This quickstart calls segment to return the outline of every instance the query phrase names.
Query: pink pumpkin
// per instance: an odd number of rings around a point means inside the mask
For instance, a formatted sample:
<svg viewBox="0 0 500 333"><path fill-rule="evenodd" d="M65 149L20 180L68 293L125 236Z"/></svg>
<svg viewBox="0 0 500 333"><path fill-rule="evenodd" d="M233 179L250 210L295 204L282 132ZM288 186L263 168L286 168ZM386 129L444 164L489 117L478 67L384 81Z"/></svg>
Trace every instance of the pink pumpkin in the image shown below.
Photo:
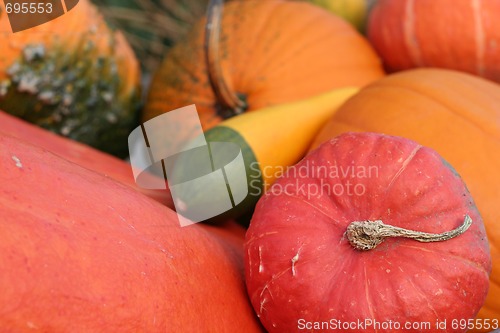
<svg viewBox="0 0 500 333"><path fill-rule="evenodd" d="M368 332L465 332L461 327L451 327L452 320L474 318L484 302L488 288L491 265L488 245L482 220L466 187L459 176L436 152L407 139L371 133L347 133L328 141L312 152L277 181L258 203L246 236L246 283L253 307L268 332ZM403 228L407 230L435 234L456 230L454 237L437 242L423 242L402 237L388 237L370 251L353 247L355 239L369 243L374 240L367 229L375 226L378 219L386 225ZM428 330L403 326L407 323L431 323ZM449 324L445 330L438 329L435 323L445 321ZM352 229L355 221L366 221L362 228ZM371 320L373 325L349 326L344 326ZM469 216L473 223L467 228L463 223Z"/></svg>

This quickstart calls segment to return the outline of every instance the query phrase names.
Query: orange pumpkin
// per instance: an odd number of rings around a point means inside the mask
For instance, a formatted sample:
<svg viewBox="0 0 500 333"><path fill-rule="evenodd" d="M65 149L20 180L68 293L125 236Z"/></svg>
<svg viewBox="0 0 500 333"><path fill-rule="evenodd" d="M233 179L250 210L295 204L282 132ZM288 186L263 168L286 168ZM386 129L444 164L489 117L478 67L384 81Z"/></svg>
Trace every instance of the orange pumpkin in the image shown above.
<svg viewBox="0 0 500 333"><path fill-rule="evenodd" d="M200 224L181 228L173 211L129 187L67 161L43 149L24 143L18 139L0 134L0 217L0 286L1 332L8 332L119 332L261 332L261 328L248 300L243 280L243 233Z"/></svg>
<svg viewBox="0 0 500 333"><path fill-rule="evenodd" d="M490 289L486 302L479 315L482 318L500 318L500 244L500 229L497 224L500 219L500 211L497 206L500 192L500 86L490 81L468 74L455 71L432 69L418 69L390 75L363 89L344 104L319 133L312 146L312 150L323 142L344 132L355 131L363 131L376 132L405 137L418 142L435 150L456 169L463 178L469 189L483 218L490 244L493 266L490 282Z"/></svg>
<svg viewBox="0 0 500 333"><path fill-rule="evenodd" d="M221 16L213 15L211 32L220 26L220 37L209 33L208 52L204 52L206 18L196 25L187 39L181 42L171 50L153 80L143 115L144 122L161 114L187 105L196 104L204 130L209 129L222 120L235 115L237 111L220 96L221 92L213 88L225 87L231 96L239 99L238 107L249 111L272 105L304 99L340 87L366 85L384 75L380 61L367 41L349 24L340 18L314 5L303 2L272 0L264 1L251 0L247 1L232 1L225 4L220 25L216 21Z"/></svg>
<svg viewBox="0 0 500 333"><path fill-rule="evenodd" d="M475 74L496 81L500 81L500 64L498 60L500 53L500 31L498 24L500 17L500 1L478 0L440 1L432 0L378 0L370 14L367 34L374 47L383 59L388 71L395 71L419 67L435 67L459 70Z"/></svg>
<svg viewBox="0 0 500 333"><path fill-rule="evenodd" d="M106 24L96 8L89 0L80 0L76 6L62 16L33 28L13 33L4 6L0 3L0 38L1 42L0 63L0 109L57 133L120 156L127 155L127 136L136 124L138 119L140 71L137 59L121 33L112 31Z"/></svg>

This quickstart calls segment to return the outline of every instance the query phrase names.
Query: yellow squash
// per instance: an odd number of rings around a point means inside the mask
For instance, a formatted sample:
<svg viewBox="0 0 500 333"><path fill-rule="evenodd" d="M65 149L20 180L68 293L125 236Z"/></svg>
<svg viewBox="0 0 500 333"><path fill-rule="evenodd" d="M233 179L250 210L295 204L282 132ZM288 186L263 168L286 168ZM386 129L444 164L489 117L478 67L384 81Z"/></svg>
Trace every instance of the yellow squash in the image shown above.
<svg viewBox="0 0 500 333"><path fill-rule="evenodd" d="M236 116L222 122L205 133L207 142L229 142L237 144L241 148L247 179L249 192L246 198L240 205L224 216L236 216L248 211L258 199L287 168L300 160L306 153L313 139L324 124L346 100L358 92L359 88L350 87L338 89L301 101L264 108Z"/></svg>

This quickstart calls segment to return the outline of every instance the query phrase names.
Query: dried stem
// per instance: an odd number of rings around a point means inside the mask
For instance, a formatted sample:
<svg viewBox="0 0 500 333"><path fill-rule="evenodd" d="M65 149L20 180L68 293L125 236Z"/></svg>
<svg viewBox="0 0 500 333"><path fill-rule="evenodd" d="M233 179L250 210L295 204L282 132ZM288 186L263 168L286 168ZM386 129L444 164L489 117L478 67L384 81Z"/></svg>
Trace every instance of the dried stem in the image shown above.
<svg viewBox="0 0 500 333"><path fill-rule="evenodd" d="M345 234L350 243L355 249L362 250L370 250L374 248L384 241L388 237L400 237L409 238L421 242L432 242L445 241L451 239L460 235L468 229L472 223L470 216L466 215L463 224L456 229L438 234L415 231L384 224L381 220L371 221L352 222L347 228Z"/></svg>
<svg viewBox="0 0 500 333"><path fill-rule="evenodd" d="M242 113L246 108L246 103L236 94L230 89L224 79L220 59L219 44L220 46L220 35L224 2L224 0L210 0L207 13L207 21L205 29L205 53L209 79L219 104L225 111L229 110L231 114L227 115L222 113L223 119L236 114Z"/></svg>

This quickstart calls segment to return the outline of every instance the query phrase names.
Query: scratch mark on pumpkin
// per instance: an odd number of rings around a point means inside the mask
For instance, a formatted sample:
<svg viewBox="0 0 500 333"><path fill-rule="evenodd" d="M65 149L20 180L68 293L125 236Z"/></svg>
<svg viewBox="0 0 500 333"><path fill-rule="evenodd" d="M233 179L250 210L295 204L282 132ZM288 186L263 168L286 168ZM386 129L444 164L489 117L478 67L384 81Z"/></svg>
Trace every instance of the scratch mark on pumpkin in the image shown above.
<svg viewBox="0 0 500 333"><path fill-rule="evenodd" d="M388 186L388 190L392 187L394 183L404 171L406 169L417 153L422 147L421 145L417 145L407 158L404 160L401 167L396 173L391 180Z"/></svg>
<svg viewBox="0 0 500 333"><path fill-rule="evenodd" d="M370 283L367 272L366 266L364 267L365 283L365 291L366 303L368 307L368 309L370 313L370 318L376 318L373 309L371 299L369 291L370 291ZM375 332L378 332L378 329L375 328Z"/></svg>
<svg viewBox="0 0 500 333"><path fill-rule="evenodd" d="M120 219L121 220L124 222L127 220L121 215L119 213L118 216ZM115 208L109 205L108 204L108 208L114 211L116 211ZM134 230L135 229L134 227L130 225L130 228L131 226Z"/></svg>
<svg viewBox="0 0 500 333"><path fill-rule="evenodd" d="M160 248L160 251L164 254L170 259L174 259L174 257L170 252L163 248Z"/></svg>
<svg viewBox="0 0 500 333"><path fill-rule="evenodd" d="M298 250L294 257L291 260L292 265L291 266L292 276L296 277L295 276L296 274L295 263L299 260L299 256L301 251L303 247L303 244Z"/></svg>
<svg viewBox="0 0 500 333"><path fill-rule="evenodd" d="M262 273L264 269L264 267L262 261L262 247L260 246L258 247L259 257L259 273Z"/></svg>
<svg viewBox="0 0 500 333"><path fill-rule="evenodd" d="M260 316L262 313L264 309L265 311L264 305L267 301L267 298L263 298L265 299L262 299L260 303L259 314Z"/></svg>
<svg viewBox="0 0 500 333"><path fill-rule="evenodd" d="M29 329L39 329L39 327L37 325L30 321L29 320L26 324Z"/></svg>
<svg viewBox="0 0 500 333"><path fill-rule="evenodd" d="M248 245L252 244L255 241L264 238L266 236L272 235L274 234L278 234L278 232L276 231L271 231L273 232L268 232L261 234L258 235L249 239L247 242Z"/></svg>
<svg viewBox="0 0 500 333"><path fill-rule="evenodd" d="M20 159L17 156L13 155L11 156L13 157L11 157L14 162L15 162L15 166L18 168L22 168L23 166Z"/></svg>
<svg viewBox="0 0 500 333"><path fill-rule="evenodd" d="M274 298L268 286L269 283L267 283L262 290L259 296L261 300L259 310L258 316L259 318L262 313L264 309L265 310L264 304L268 301L268 298L264 297L263 296L266 290L267 290L267 292L271 298L272 299Z"/></svg>
<svg viewBox="0 0 500 333"><path fill-rule="evenodd" d="M250 268L249 270L249 274L251 278L253 270L251 254L249 247L247 250L248 266Z"/></svg>

